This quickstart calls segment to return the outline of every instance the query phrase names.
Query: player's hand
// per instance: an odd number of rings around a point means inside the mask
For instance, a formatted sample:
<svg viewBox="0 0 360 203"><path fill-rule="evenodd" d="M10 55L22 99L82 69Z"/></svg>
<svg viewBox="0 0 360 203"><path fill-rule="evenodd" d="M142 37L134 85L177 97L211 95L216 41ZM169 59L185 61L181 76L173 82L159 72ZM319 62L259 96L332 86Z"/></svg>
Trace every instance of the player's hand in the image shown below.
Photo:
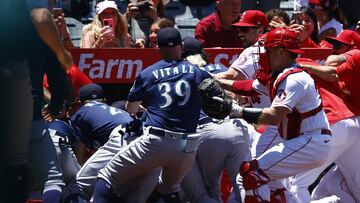
<svg viewBox="0 0 360 203"><path fill-rule="evenodd" d="M306 39L308 35L308 31L306 30L305 26L301 25L294 23L296 24L292 24L288 27L292 30L297 34L300 36L300 41L302 42Z"/></svg>
<svg viewBox="0 0 360 203"><path fill-rule="evenodd" d="M41 112L44 120L48 122L51 122L56 119L62 119L66 117L67 116L67 112L65 108L65 106L63 106L63 108L59 113L59 114L55 116L56 115L54 115L50 112L48 104L47 104L42 108Z"/></svg>
<svg viewBox="0 0 360 203"><path fill-rule="evenodd" d="M140 13L138 7L135 6L136 3L129 3L126 11L125 15L127 19L128 20L133 17L135 17L139 15Z"/></svg>
<svg viewBox="0 0 360 203"><path fill-rule="evenodd" d="M243 114L242 112L244 107L239 106L236 102L232 101L231 104L231 110L229 116L233 118L242 118ZM226 103L225 102L225 100L223 98L216 96L211 98L214 98L212 99L222 104Z"/></svg>
<svg viewBox="0 0 360 203"><path fill-rule="evenodd" d="M286 27L286 24L282 21L279 19L275 20L272 20L269 24L269 29L272 30L276 28L279 28Z"/></svg>

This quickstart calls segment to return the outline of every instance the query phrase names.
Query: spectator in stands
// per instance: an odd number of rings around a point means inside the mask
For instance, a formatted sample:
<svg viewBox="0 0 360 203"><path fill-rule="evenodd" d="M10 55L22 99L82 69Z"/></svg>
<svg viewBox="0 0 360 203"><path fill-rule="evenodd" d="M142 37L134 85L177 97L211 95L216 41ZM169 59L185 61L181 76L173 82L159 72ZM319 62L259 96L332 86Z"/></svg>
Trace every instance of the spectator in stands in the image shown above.
<svg viewBox="0 0 360 203"><path fill-rule="evenodd" d="M289 16L284 10L280 9L273 9L269 11L266 14L267 19L269 23L269 29L272 29L270 30L280 27L284 27L289 25L290 23L290 18Z"/></svg>
<svg viewBox="0 0 360 203"><path fill-rule="evenodd" d="M197 25L195 29L195 38L199 40L203 45L205 47L242 47L242 43L240 38L238 36L238 32L236 28L232 27L232 24L238 21L239 17L240 11L241 0L216 0L216 6L217 12L210 15L202 19Z"/></svg>
<svg viewBox="0 0 360 203"><path fill-rule="evenodd" d="M337 7L336 0L309 0L309 5L314 11L317 16L319 29L319 37L320 41L325 39L328 36L336 37L336 36L344 29L342 28L347 26L347 22L341 10Z"/></svg>
<svg viewBox="0 0 360 203"><path fill-rule="evenodd" d="M342 54L351 50L355 48L359 48L360 46L360 36L357 32L350 30L344 30L336 37L326 37L326 41L327 41L332 45L333 49L333 54L338 54L336 55Z"/></svg>
<svg viewBox="0 0 360 203"><path fill-rule="evenodd" d="M119 12L116 3L112 1L105 0L97 4L96 9L96 15L93 20L90 24L84 26L82 40L81 44L81 48L102 48L125 47L130 47L130 40L129 36L127 32L127 22L125 18ZM112 19L113 27L110 25L104 25L104 19Z"/></svg>
<svg viewBox="0 0 360 203"><path fill-rule="evenodd" d="M293 14L292 19L292 23L294 23L305 26L307 37L304 41L302 41L301 47L314 48L320 47L318 46L319 40L318 23L316 14L314 12L311 8L303 8L302 10L298 12Z"/></svg>
<svg viewBox="0 0 360 203"><path fill-rule="evenodd" d="M153 47L151 48L157 47L157 34L159 30L164 28L167 27L174 27L175 25L172 21L166 18L161 18L157 20L151 25L149 39L150 42L149 47ZM141 47L144 47L144 43L143 46Z"/></svg>
<svg viewBox="0 0 360 203"><path fill-rule="evenodd" d="M129 23L129 31L131 35L131 40L135 47L141 48L145 43L145 47L150 47L150 39L149 41L150 28L153 23L160 18L164 17L165 10L164 3L168 3L168 0L148 0L149 6L143 6L139 7L137 3L144 2L144 0L131 0L131 3L129 3L125 15Z"/></svg>
<svg viewBox="0 0 360 203"><path fill-rule="evenodd" d="M262 12L258 10L248 10L243 13L238 23L233 24L234 27L236 27L239 33L238 38L240 38L242 47L246 48L251 46L255 44L262 35L268 30L269 24L266 15Z"/></svg>

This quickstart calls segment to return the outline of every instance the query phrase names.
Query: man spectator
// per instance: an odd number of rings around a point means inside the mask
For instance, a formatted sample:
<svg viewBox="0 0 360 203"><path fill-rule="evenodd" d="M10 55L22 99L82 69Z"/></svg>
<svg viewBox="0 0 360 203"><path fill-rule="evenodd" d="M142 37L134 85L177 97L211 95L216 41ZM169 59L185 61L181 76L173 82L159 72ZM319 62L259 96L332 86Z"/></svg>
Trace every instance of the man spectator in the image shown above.
<svg viewBox="0 0 360 203"><path fill-rule="evenodd" d="M241 42L238 36L238 31L234 28L231 25L239 19L241 0L217 0L216 3L217 12L210 15L202 19L197 25L195 29L195 38L199 40L203 45L205 47L235 47L237 48L242 47Z"/></svg>

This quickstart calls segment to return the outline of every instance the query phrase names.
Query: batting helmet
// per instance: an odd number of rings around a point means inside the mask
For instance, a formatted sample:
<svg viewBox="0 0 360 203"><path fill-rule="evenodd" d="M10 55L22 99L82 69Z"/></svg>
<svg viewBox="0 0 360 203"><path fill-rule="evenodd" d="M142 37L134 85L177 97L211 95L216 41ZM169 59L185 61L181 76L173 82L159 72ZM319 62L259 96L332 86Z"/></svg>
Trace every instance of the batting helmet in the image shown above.
<svg viewBox="0 0 360 203"><path fill-rule="evenodd" d="M304 53L300 50L300 37L292 30L288 28L277 28L267 33L263 43L264 43L265 48L281 48L286 49L291 52L300 54Z"/></svg>

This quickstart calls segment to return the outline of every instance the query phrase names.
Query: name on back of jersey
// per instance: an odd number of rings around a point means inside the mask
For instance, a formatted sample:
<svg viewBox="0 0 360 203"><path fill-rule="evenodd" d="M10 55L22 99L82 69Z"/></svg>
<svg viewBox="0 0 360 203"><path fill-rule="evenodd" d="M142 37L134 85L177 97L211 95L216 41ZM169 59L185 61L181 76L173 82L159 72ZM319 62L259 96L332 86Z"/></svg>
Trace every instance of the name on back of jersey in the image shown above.
<svg viewBox="0 0 360 203"><path fill-rule="evenodd" d="M172 67L160 68L152 71L153 76L157 79L160 79L164 77L168 77L180 74L188 73L193 74L195 73L195 66L190 64L180 64L182 65Z"/></svg>

